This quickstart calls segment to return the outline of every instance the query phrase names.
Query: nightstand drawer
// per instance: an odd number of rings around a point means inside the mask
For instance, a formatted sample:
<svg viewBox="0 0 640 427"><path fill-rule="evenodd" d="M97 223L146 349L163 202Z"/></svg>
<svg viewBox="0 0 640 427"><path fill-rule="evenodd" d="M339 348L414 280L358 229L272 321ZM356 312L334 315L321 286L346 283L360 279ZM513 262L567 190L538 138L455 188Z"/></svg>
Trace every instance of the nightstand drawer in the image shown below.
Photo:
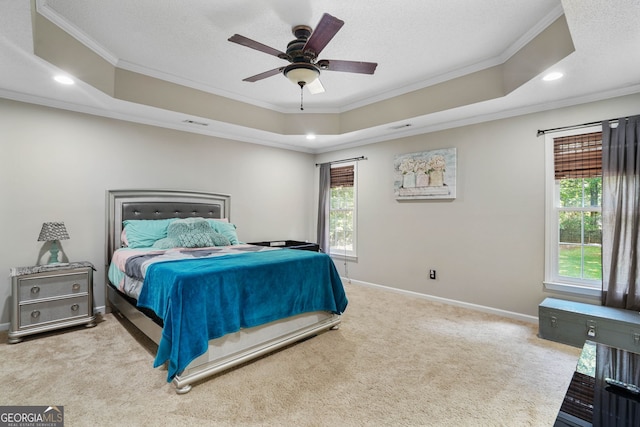
<svg viewBox="0 0 640 427"><path fill-rule="evenodd" d="M44 275L20 279L18 294L20 302L31 301L45 298L88 293L89 279L88 273L84 272L80 273L76 272L71 272L68 274Z"/></svg>
<svg viewBox="0 0 640 427"><path fill-rule="evenodd" d="M86 317L90 316L87 295L60 299L55 299L34 303L25 304L20 306L19 319L19 327L22 328L40 325L44 323L58 321L64 319L72 319L76 317Z"/></svg>

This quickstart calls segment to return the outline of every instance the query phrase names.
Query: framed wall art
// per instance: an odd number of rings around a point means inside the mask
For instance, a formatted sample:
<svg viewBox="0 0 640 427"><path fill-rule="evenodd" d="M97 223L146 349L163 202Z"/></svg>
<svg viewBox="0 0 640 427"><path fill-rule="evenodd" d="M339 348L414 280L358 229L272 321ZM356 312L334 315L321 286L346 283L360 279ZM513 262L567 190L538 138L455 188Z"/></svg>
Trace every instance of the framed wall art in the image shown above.
<svg viewBox="0 0 640 427"><path fill-rule="evenodd" d="M394 192L396 200L431 199L455 199L456 195L456 148L447 148L406 154L396 155L394 161Z"/></svg>

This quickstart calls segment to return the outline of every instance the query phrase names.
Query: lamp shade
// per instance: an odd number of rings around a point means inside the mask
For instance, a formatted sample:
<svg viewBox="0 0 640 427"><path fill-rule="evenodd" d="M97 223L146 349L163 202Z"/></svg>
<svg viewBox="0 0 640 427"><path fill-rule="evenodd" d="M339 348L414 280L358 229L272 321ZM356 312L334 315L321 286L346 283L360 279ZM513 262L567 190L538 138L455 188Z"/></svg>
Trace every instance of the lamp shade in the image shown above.
<svg viewBox="0 0 640 427"><path fill-rule="evenodd" d="M49 241L66 240L70 238L65 227L64 222L44 222L37 241Z"/></svg>
<svg viewBox="0 0 640 427"><path fill-rule="evenodd" d="M320 72L317 67L311 64L303 63L295 63L286 67L284 71L284 75L292 82L298 85L303 86L315 80L319 76Z"/></svg>

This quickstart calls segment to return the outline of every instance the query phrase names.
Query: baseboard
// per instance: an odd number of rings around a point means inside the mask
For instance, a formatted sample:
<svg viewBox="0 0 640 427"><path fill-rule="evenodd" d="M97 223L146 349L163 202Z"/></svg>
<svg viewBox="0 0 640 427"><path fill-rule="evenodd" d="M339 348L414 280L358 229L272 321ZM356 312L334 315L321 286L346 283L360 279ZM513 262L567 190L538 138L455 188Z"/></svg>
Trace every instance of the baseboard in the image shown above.
<svg viewBox="0 0 640 427"><path fill-rule="evenodd" d="M537 324L538 322L538 317L499 309L450 299L435 296L376 284L342 277L343 283L348 283L381 289L396 293L451 305L491 314L497 315L525 322Z"/></svg>

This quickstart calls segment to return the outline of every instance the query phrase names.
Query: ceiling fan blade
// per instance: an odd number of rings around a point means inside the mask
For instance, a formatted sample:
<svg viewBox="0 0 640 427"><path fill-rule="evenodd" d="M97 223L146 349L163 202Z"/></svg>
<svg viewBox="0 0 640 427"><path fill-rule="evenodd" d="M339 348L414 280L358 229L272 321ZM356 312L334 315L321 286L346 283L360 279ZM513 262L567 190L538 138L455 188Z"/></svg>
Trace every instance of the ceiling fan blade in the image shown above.
<svg viewBox="0 0 640 427"><path fill-rule="evenodd" d="M307 41L303 49L304 52L311 51L317 56L331 40L344 24L345 22L326 13L325 13Z"/></svg>
<svg viewBox="0 0 640 427"><path fill-rule="evenodd" d="M309 90L310 94L316 94L325 92L325 90L319 78L316 78L316 79L309 83L305 85Z"/></svg>
<svg viewBox="0 0 640 427"><path fill-rule="evenodd" d="M283 52L243 36L238 34L235 34L227 40L259 51L285 59L287 55Z"/></svg>
<svg viewBox="0 0 640 427"><path fill-rule="evenodd" d="M356 61L332 60L321 60L316 63L323 70L357 73L368 74L374 74L376 68L378 64L377 63Z"/></svg>
<svg viewBox="0 0 640 427"><path fill-rule="evenodd" d="M280 68L273 69L253 76L243 79L243 81L251 82L255 82L272 76L281 73L284 67L278 67Z"/></svg>

